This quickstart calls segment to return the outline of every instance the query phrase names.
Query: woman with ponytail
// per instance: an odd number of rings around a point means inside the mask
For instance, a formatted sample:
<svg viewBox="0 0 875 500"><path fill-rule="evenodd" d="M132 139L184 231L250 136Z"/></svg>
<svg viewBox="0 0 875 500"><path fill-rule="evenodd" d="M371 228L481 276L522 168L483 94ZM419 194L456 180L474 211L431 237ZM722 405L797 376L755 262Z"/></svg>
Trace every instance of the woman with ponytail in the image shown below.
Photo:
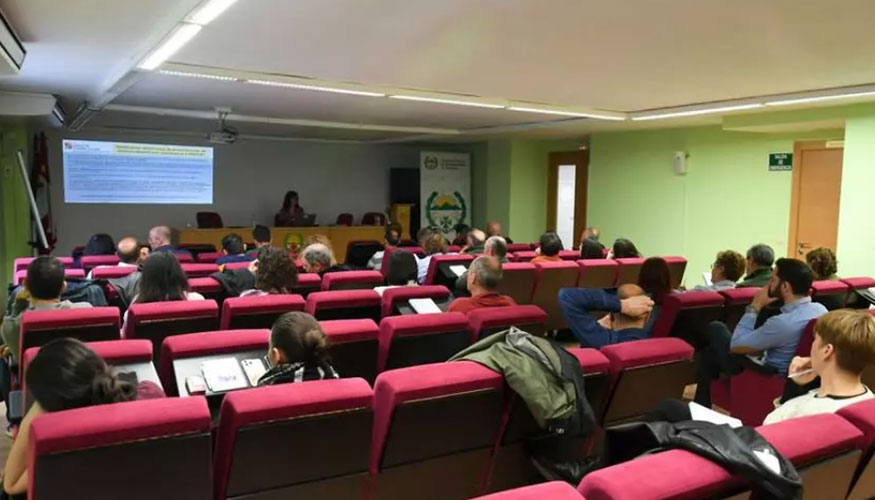
<svg viewBox="0 0 875 500"><path fill-rule="evenodd" d="M49 342L43 346L28 367L25 376L25 385L35 401L22 421L6 463L3 484L5 493L10 495L26 493L27 487L27 455L30 427L32 420L45 412L54 412L96 405L127 401L138 399L138 391L142 392L140 399L163 394L155 384L143 381L139 386L119 379L106 363L82 342L69 338L62 338Z"/></svg>
<svg viewBox="0 0 875 500"><path fill-rule="evenodd" d="M327 379L340 378L328 361L326 336L314 316L301 312L291 312L281 315L272 326L269 342L268 359L271 368L257 381L259 386Z"/></svg>

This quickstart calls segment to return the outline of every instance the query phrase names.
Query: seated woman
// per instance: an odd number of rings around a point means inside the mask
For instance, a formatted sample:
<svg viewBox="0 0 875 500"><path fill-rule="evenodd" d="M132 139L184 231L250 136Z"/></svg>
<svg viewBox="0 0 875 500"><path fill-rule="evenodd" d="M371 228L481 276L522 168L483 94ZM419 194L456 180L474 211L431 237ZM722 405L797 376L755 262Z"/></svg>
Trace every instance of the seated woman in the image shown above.
<svg viewBox="0 0 875 500"><path fill-rule="evenodd" d="M150 255L143 263L141 273L133 303L143 303L184 300L204 300L203 296L196 292L191 292L186 276L177 259L173 254L166 252L158 252Z"/></svg>
<svg viewBox="0 0 875 500"><path fill-rule="evenodd" d="M635 245L630 240L623 238L618 238L614 243L608 257L613 259L622 258L637 258L641 256Z"/></svg>
<svg viewBox="0 0 875 500"><path fill-rule="evenodd" d="M306 213L299 203L299 196L297 192L293 191L289 191L285 194L282 207L275 216L275 226L280 227L286 227L293 226L302 218L306 215Z"/></svg>
<svg viewBox="0 0 875 500"><path fill-rule="evenodd" d="M691 290L696 291L717 291L731 289L735 288L738 280L743 276L745 269L745 258L739 253L732 250L726 250L718 253L712 266L711 273L711 285L698 285Z"/></svg>
<svg viewBox="0 0 875 500"><path fill-rule="evenodd" d="M806 256L806 261L811 267L815 274L815 280L838 280L836 255L831 249L824 247L819 247L809 252Z"/></svg>
<svg viewBox="0 0 875 500"><path fill-rule="evenodd" d="M584 260L589 259L605 259L604 249L604 245L592 238L587 238L582 240L580 247L580 258Z"/></svg>
<svg viewBox="0 0 875 500"><path fill-rule="evenodd" d="M164 395L154 383L144 382L137 386L119 379L101 358L80 341L69 338L60 338L45 344L30 364L25 375L26 385L35 401L22 421L5 466L3 484L5 492L10 495L26 493L28 483L27 468L31 422L44 412L54 412L84 407L132 400Z"/></svg>
<svg viewBox="0 0 875 500"><path fill-rule="evenodd" d="M645 260L640 271L637 283L654 302L658 306L662 305L665 298L672 292L670 271L667 263L664 259L657 257L652 257Z"/></svg>
<svg viewBox="0 0 875 500"><path fill-rule="evenodd" d="M270 368L258 381L259 386L327 379L340 378L328 361L326 336L321 327L314 317L303 312L296 312L285 313L277 319L272 327L269 340L268 357Z"/></svg>
<svg viewBox="0 0 875 500"><path fill-rule="evenodd" d="M98 233L91 236L89 240L84 247L81 254L77 255L73 255L74 259L74 267L80 267L81 257L86 256L116 255L116 246L112 237L105 233Z"/></svg>
<svg viewBox="0 0 875 500"><path fill-rule="evenodd" d="M242 292L241 297L275 294L291 294L298 281L298 273L296 264L286 251L272 246L265 246L260 249L257 260L251 262L249 269L255 276L255 288Z"/></svg>
<svg viewBox="0 0 875 500"><path fill-rule="evenodd" d="M386 279L387 285L374 288L381 296L386 289L405 286L418 286L417 277L418 269L416 259L412 253L403 250L399 250L390 254Z"/></svg>
<svg viewBox="0 0 875 500"><path fill-rule="evenodd" d="M417 260L418 271L417 276L417 282L421 284L425 281L431 259L434 255L445 254L447 250L447 242L443 235L439 232L434 232L427 236L421 243L424 251L425 256Z"/></svg>

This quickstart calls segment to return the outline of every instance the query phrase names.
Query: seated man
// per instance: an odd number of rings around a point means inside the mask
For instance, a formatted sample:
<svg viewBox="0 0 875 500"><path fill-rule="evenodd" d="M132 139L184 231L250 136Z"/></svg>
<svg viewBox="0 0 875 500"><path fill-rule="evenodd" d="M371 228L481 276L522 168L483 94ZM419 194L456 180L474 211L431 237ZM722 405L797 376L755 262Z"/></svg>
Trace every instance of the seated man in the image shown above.
<svg viewBox="0 0 875 500"><path fill-rule="evenodd" d="M466 245L462 248L460 253L473 255L476 254L480 254L484 253L484 245L486 238L485 233L481 230L474 228L469 231L466 240Z"/></svg>
<svg viewBox="0 0 875 500"><path fill-rule="evenodd" d="M863 370L875 361L875 319L865 311L837 310L821 316L815 323L811 357L795 357L790 364L789 374L797 385L806 385L820 378L820 387L786 402L769 414L765 419L764 425L792 418L822 413L833 413L846 406L875 397L872 391L863 384L861 378Z"/></svg>
<svg viewBox="0 0 875 500"><path fill-rule="evenodd" d="M711 285L699 285L693 288L694 291L717 291L735 288L738 280L744 272L745 268L745 259L739 253L732 250L727 250L718 253L712 266L711 273Z"/></svg>
<svg viewBox="0 0 875 500"><path fill-rule="evenodd" d="M707 345L700 354L695 402L710 408L710 382L722 374L734 375L743 370L742 360L737 356L765 352L762 362L763 369L776 373L786 374L804 329L810 320L820 317L828 311L822 304L812 302L808 294L814 277L813 272L807 264L793 259L778 259L769 284L758 291L732 334L724 324L716 321L709 324L707 330ZM756 327L757 316L762 308L781 299L784 304L780 309L780 313L767 319L760 327Z"/></svg>
<svg viewBox="0 0 875 500"><path fill-rule="evenodd" d="M321 276L328 272L332 272L343 271L344 269L336 265L333 265L334 259L332 251L326 245L319 243L313 243L305 248L302 252L300 257L304 262L304 268L307 273L315 273Z"/></svg>
<svg viewBox="0 0 875 500"><path fill-rule="evenodd" d="M257 259L259 250L263 247L270 246L272 245L272 240L270 228L262 225L257 225L253 228L252 235L255 244L255 248L250 249L245 253L250 260Z"/></svg>
<svg viewBox="0 0 875 500"><path fill-rule="evenodd" d="M517 304L511 297L495 292L502 278L502 265L495 257L483 255L472 261L468 274L467 288L472 297L457 298L449 305L448 312L456 312L467 313L471 310L488 307L512 306Z"/></svg>
<svg viewBox="0 0 875 500"><path fill-rule="evenodd" d="M762 287L767 285L771 281L772 266L775 260L775 255L773 250L770 246L763 244L758 244L751 247L746 254L746 274L741 282L737 286L738 288L751 287Z"/></svg>
<svg viewBox="0 0 875 500"><path fill-rule="evenodd" d="M374 253L367 263L367 268L373 270L381 270L383 260L385 253L385 248L397 247L400 242L401 234L401 230L400 225L393 223L388 226L385 232L383 244L384 250L380 250Z"/></svg>
<svg viewBox="0 0 875 500"><path fill-rule="evenodd" d="M246 262L252 260L245 252L245 246L243 242L242 237L235 233L231 233L222 238L222 252L224 255L215 261L216 265L221 265L233 262Z"/></svg>
<svg viewBox="0 0 875 500"><path fill-rule="evenodd" d="M507 263L508 261L506 256L507 252L507 246L503 237L497 236L492 236L486 240L483 250L483 255L495 257L502 264ZM457 278L455 287L457 291L467 293L468 271L465 271L462 275Z"/></svg>
<svg viewBox="0 0 875 500"><path fill-rule="evenodd" d="M157 226L150 229L148 237L148 241L151 248L152 252L168 252L176 254L190 254L187 250L175 248L171 243L171 231L169 227L165 226Z"/></svg>
<svg viewBox="0 0 875 500"><path fill-rule="evenodd" d="M583 230L581 237L581 243L585 240L590 239L595 241L599 241L600 235L600 230L595 227L588 227Z"/></svg>
<svg viewBox="0 0 875 500"><path fill-rule="evenodd" d="M572 332L582 347L599 348L608 345L647 338L649 334L647 323L655 303L648 297L640 286L633 284L626 284L619 287L616 295L600 289L564 288L559 291L558 299L564 315ZM608 315L597 321L589 311L610 311Z"/></svg>
<svg viewBox="0 0 875 500"><path fill-rule="evenodd" d="M539 241L539 246L537 250L538 255L531 260L532 264L543 262L553 262L562 261L558 254L564 247L560 238L556 232L549 231L543 234Z"/></svg>
<svg viewBox="0 0 875 500"><path fill-rule="evenodd" d="M97 266L93 269L98 269L112 267L138 267L141 261L147 257L149 253L149 247L141 244L133 237L124 237L116 244L116 254L119 258L119 262L117 266ZM88 273L88 279L91 279L93 270Z"/></svg>
<svg viewBox="0 0 875 500"><path fill-rule="evenodd" d="M502 227L500 222L492 220L488 222L486 226L486 238L497 236L504 238L504 239L507 244L511 244L514 242L507 236L502 234Z"/></svg>

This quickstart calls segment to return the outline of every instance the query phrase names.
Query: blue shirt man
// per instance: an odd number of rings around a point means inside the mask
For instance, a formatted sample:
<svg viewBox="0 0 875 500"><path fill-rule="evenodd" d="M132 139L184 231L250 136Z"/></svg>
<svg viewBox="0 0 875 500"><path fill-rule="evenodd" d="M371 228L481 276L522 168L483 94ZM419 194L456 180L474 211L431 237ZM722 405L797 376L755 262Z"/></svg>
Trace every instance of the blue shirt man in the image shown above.
<svg viewBox="0 0 875 500"><path fill-rule="evenodd" d="M627 284L618 288L616 295L600 289L566 288L559 291L559 302L570 329L582 347L600 348L604 346L648 337L652 324L649 320L654 306L653 302L638 285ZM609 311L608 315L598 321L591 315L589 311Z"/></svg>

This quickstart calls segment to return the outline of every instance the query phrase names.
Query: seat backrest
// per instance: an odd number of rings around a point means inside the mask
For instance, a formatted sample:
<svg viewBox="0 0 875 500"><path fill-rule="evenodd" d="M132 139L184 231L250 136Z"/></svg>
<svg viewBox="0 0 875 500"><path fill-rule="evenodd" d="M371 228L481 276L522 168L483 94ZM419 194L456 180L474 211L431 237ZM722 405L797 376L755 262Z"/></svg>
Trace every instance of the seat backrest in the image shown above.
<svg viewBox="0 0 875 500"><path fill-rule="evenodd" d="M637 283L641 268L643 265L645 259L641 258L619 258L614 260L616 260L618 264L618 269L616 285L617 286L630 283Z"/></svg>
<svg viewBox="0 0 875 500"><path fill-rule="evenodd" d="M306 299L310 293L320 291L322 278L317 273L300 273L298 276L298 284L293 288L293 292L300 295Z"/></svg>
<svg viewBox="0 0 875 500"><path fill-rule="evenodd" d="M365 268L371 258L375 253L384 249L383 245L380 241L374 240L360 240L356 241L350 241L347 245L345 263L357 268ZM363 226L368 224L363 221Z"/></svg>
<svg viewBox="0 0 875 500"><path fill-rule="evenodd" d="M216 299L223 294L223 287L217 280L211 277L204 277L202 278L190 278L187 280L191 291L202 294L205 298Z"/></svg>
<svg viewBox="0 0 875 500"><path fill-rule="evenodd" d="M158 362L158 373L167 394L171 396L176 396L184 392L179 389L185 383L185 379L179 380L173 363L179 360L198 357L254 351L260 350L267 354L270 333L270 329L248 329L244 330L233 330L211 331L166 337L161 347L161 356Z"/></svg>
<svg viewBox="0 0 875 500"><path fill-rule="evenodd" d="M668 265L670 276L670 282L672 290L680 287L683 281L684 274L687 264L687 260L683 257L677 256L662 257Z"/></svg>
<svg viewBox="0 0 875 500"><path fill-rule="evenodd" d="M576 261L580 259L580 252L577 250L561 250L558 255L563 260L572 261Z"/></svg>
<svg viewBox="0 0 875 500"><path fill-rule="evenodd" d="M354 218L353 214L349 213L342 213L338 215L336 221L336 225L341 226L352 226L354 222Z"/></svg>
<svg viewBox="0 0 875 500"><path fill-rule="evenodd" d="M870 400L851 405L839 410L837 414L857 427L863 434L863 438L860 443L863 451L863 456L856 475L856 480L849 495L847 500L865 500L875 497L875 457L875 419L875 400Z"/></svg>
<svg viewBox="0 0 875 500"><path fill-rule="evenodd" d="M323 291L310 293L307 297L306 312L319 320L342 319L353 319L368 318L378 321L381 313L381 297L375 290L338 290L336 291Z"/></svg>
<svg viewBox="0 0 875 500"><path fill-rule="evenodd" d="M203 229L224 228L221 216L216 212L196 212L196 221L199 229Z"/></svg>
<svg viewBox="0 0 875 500"><path fill-rule="evenodd" d="M514 251L513 254L517 262L529 262L533 259L539 254L533 250L522 250L518 251Z"/></svg>
<svg viewBox="0 0 875 500"><path fill-rule="evenodd" d="M511 306L483 308L472 310L467 314L473 337L475 341L500 331L507 329L511 326L515 326L531 334L539 336L544 335L547 313L542 309L533 305Z"/></svg>
<svg viewBox="0 0 875 500"><path fill-rule="evenodd" d="M225 254L218 252L202 252L196 255L196 263L204 263L211 264L215 263L217 259L221 258Z"/></svg>
<svg viewBox="0 0 875 500"><path fill-rule="evenodd" d="M322 276L321 287L322 291L338 290L371 289L380 286L384 283L384 276L378 271L343 271L326 273Z"/></svg>
<svg viewBox="0 0 875 500"><path fill-rule="evenodd" d="M472 500L533 500L537 499L562 500L585 500L572 486L565 482L561 481L553 481L544 483L507 490L479 497Z"/></svg>
<svg viewBox="0 0 875 500"><path fill-rule="evenodd" d="M572 288L577 286L580 268L576 262L560 261L558 262L544 262L536 264L536 280L531 303L543 309L548 315L545 325L547 330L561 329L566 327L566 321L558 302L558 291L563 288Z"/></svg>
<svg viewBox="0 0 875 500"><path fill-rule="evenodd" d="M326 336L331 364L341 377L358 377L363 378L372 384L376 378L379 343L379 326L371 319L324 320L320 324Z"/></svg>
<svg viewBox="0 0 875 500"><path fill-rule="evenodd" d="M736 325L744 314L745 310L752 300L759 288L753 287L738 288L723 290L719 292L725 299L723 313L721 321L725 323L730 331L734 331Z"/></svg>
<svg viewBox="0 0 875 500"><path fill-rule="evenodd" d="M217 303L213 300L204 300L186 301L180 301L145 303L134 303L129 307L122 337L131 339L138 338L152 340L155 357L158 360L161 346L165 338L175 335L216 330L218 326L219 312Z"/></svg>
<svg viewBox="0 0 875 500"><path fill-rule="evenodd" d="M210 415L205 399L200 397L154 399L95 406L45 414L32 421L30 440L31 461L28 470L28 498L43 500L86 498L99 500L128 499L173 499L210 498L212 489Z"/></svg>
<svg viewBox="0 0 875 500"><path fill-rule="evenodd" d="M875 278L867 277L857 277L855 278L845 278L840 280L847 284L851 291L848 296L848 301L847 306L851 308L860 309L868 309L870 305L869 301L853 291L863 291L875 287Z"/></svg>
<svg viewBox="0 0 875 500"><path fill-rule="evenodd" d="M381 313L382 317L392 316L397 314L397 307L407 301L414 298L430 298L436 301L449 300L450 294L448 287L437 285L431 286L406 286L384 289L381 300Z"/></svg>
<svg viewBox="0 0 875 500"><path fill-rule="evenodd" d="M250 265L252 261L240 261L236 262L229 262L222 265L222 269L228 270L247 269Z"/></svg>
<svg viewBox="0 0 875 500"><path fill-rule="evenodd" d="M693 380L693 364L694 350L688 343L676 338L652 338L605 346L600 350L610 361L611 390L602 420L605 424L619 422L635 418L655 408L658 403L665 399L682 397L685 386Z"/></svg>
<svg viewBox="0 0 875 500"><path fill-rule="evenodd" d="M181 267L187 278L207 277L219 271L219 267L215 264L199 263L182 263Z"/></svg>
<svg viewBox="0 0 875 500"><path fill-rule="evenodd" d="M118 307L93 307L85 308L25 311L21 317L20 326L20 353L15 353L18 360L21 356L28 348L41 346L52 340L63 337L70 337L86 342L120 339L120 313Z"/></svg>
<svg viewBox="0 0 875 500"><path fill-rule="evenodd" d="M119 257L115 255L93 255L91 256L83 256L80 260L80 267L87 273L95 267L100 266L117 266L120 261Z"/></svg>
<svg viewBox="0 0 875 500"><path fill-rule="evenodd" d="M224 330L233 329L271 328L275 320L282 314L293 311L303 311L307 302L300 295L292 294L273 294L271 295L228 298L223 302L220 323L220 329Z"/></svg>
<svg viewBox="0 0 875 500"><path fill-rule="evenodd" d="M710 322L720 319L723 312L724 297L717 292L705 291L691 291L680 293L672 293L665 298L659 312L651 333L652 338L670 336L682 338L696 347L704 337L705 329Z"/></svg>
<svg viewBox="0 0 875 500"><path fill-rule="evenodd" d="M373 392L365 379L354 378L277 385L232 392L225 397L221 406L215 456L215 498L248 498L250 494L278 498L318 498L320 489L330 488L333 498L358 498L368 471L373 414Z"/></svg>
<svg viewBox="0 0 875 500"><path fill-rule="evenodd" d="M450 270L450 267L460 265L467 269L474 259L474 255L455 254L451 255L435 255L429 260L429 265L424 283L426 285L441 285L449 287L453 287L458 276Z"/></svg>
<svg viewBox="0 0 875 500"><path fill-rule="evenodd" d="M190 253L182 253L178 252L173 254L177 259L180 264L189 264L194 263L194 256Z"/></svg>
<svg viewBox="0 0 875 500"><path fill-rule="evenodd" d="M532 244L528 243L507 243L507 251L515 253L517 252L521 252L533 250Z"/></svg>
<svg viewBox="0 0 875 500"><path fill-rule="evenodd" d="M821 304L829 310L833 310L843 308L847 302L850 291L851 290L848 284L835 280L820 280L812 283L812 300Z"/></svg>
<svg viewBox="0 0 875 500"><path fill-rule="evenodd" d="M467 317L460 313L430 314L385 317L380 323L378 368L378 372L401 367L446 361L451 357L471 344L471 333Z"/></svg>
<svg viewBox="0 0 875 500"><path fill-rule="evenodd" d="M503 264L502 269L502 278L496 290L500 294L507 295L514 299L517 304L530 304L536 278L536 270L535 265L528 262L512 262Z"/></svg>
<svg viewBox="0 0 875 500"><path fill-rule="evenodd" d="M28 265L33 261L35 257L22 257L20 258L15 258L13 264L13 271L15 272L27 269ZM63 268L71 268L74 261L73 257L65 256L59 256L55 257L62 263Z"/></svg>
<svg viewBox="0 0 875 500"><path fill-rule="evenodd" d="M138 268L134 266L116 266L112 267L95 268L91 271L92 279L108 279L121 278L127 276L137 270Z"/></svg>
<svg viewBox="0 0 875 500"><path fill-rule="evenodd" d="M614 287L616 282L619 264L614 260L610 259L584 259L576 261L580 267L580 275L577 287L584 288L600 288L605 289Z"/></svg>

